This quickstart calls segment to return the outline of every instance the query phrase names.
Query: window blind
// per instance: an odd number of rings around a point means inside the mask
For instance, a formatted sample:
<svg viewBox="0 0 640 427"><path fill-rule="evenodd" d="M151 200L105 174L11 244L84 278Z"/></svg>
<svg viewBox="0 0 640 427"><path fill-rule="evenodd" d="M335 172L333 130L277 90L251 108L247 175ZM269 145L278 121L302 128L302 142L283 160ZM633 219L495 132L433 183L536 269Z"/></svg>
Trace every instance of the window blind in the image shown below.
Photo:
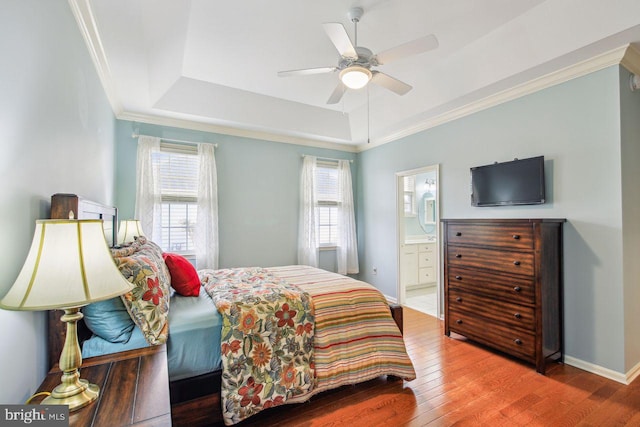
<svg viewBox="0 0 640 427"><path fill-rule="evenodd" d="M316 194L318 206L318 238L320 246L336 246L338 237L338 205L339 197L338 174L338 164L334 162L318 161L316 168Z"/></svg>
<svg viewBox="0 0 640 427"><path fill-rule="evenodd" d="M409 176L405 176L403 181L404 187L404 210L405 216L416 216L416 210L415 193L416 185L415 181L416 175L411 175Z"/></svg>
<svg viewBox="0 0 640 427"><path fill-rule="evenodd" d="M162 201L171 202L197 202L198 182L199 158L197 154L197 146L193 145L163 143L160 146L160 151L157 162L160 180L160 190Z"/></svg>
<svg viewBox="0 0 640 427"><path fill-rule="evenodd" d="M198 184L199 174L199 162L198 149L196 145L178 144L161 142L160 151L154 159L158 173L162 207L162 218L161 225L163 250L185 254L192 254L194 250L193 237L194 229L197 219Z"/></svg>
<svg viewBox="0 0 640 427"><path fill-rule="evenodd" d="M411 175L409 176L405 176L404 179L404 191L407 192L415 192L415 175Z"/></svg>
<svg viewBox="0 0 640 427"><path fill-rule="evenodd" d="M331 202L335 204L339 200L338 187L338 172L337 163L327 162L322 162L318 161L316 169L316 193L318 202Z"/></svg>

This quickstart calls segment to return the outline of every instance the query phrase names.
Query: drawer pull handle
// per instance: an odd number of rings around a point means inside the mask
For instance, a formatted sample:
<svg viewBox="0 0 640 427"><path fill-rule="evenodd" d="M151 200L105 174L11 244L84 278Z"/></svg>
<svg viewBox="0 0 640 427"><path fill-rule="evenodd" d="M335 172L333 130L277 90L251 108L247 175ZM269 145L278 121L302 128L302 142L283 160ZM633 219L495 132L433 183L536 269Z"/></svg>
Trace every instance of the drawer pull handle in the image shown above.
<svg viewBox="0 0 640 427"><path fill-rule="evenodd" d="M522 317L523 316L519 313L515 313L514 316L516 319L521 319Z"/></svg>
<svg viewBox="0 0 640 427"><path fill-rule="evenodd" d="M522 340L518 338L514 340L514 343L518 345L522 345Z"/></svg>
<svg viewBox="0 0 640 427"><path fill-rule="evenodd" d="M516 235L518 234L514 235L513 234L513 238L514 240L518 240L520 239L520 235Z"/></svg>
<svg viewBox="0 0 640 427"><path fill-rule="evenodd" d="M458 302L462 302L462 298L461 297L457 297L456 300Z"/></svg>
<svg viewBox="0 0 640 427"><path fill-rule="evenodd" d="M516 292L521 292L521 287L517 286L516 286L512 289Z"/></svg>
<svg viewBox="0 0 640 427"><path fill-rule="evenodd" d="M457 320L456 321L457 324L461 324L464 322L460 319L459 319Z"/></svg>
<svg viewBox="0 0 640 427"><path fill-rule="evenodd" d="M454 279L458 280L462 280L462 277L458 275L454 277L456 278Z"/></svg>
<svg viewBox="0 0 640 427"><path fill-rule="evenodd" d="M455 256L456 258L460 258L463 256L460 254L456 254Z"/></svg>
<svg viewBox="0 0 640 427"><path fill-rule="evenodd" d="M520 261L513 261L513 263L515 266L519 266L521 264Z"/></svg>
<svg viewBox="0 0 640 427"><path fill-rule="evenodd" d="M462 233L460 232L456 232L456 236L458 237L462 236Z"/></svg>

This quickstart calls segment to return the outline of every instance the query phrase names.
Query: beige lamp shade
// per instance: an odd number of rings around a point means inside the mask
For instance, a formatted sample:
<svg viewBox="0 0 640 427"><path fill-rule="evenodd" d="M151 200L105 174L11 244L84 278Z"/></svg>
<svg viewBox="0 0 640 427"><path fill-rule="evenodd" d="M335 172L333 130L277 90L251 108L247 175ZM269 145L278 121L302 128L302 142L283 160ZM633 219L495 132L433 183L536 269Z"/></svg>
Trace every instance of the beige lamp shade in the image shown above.
<svg viewBox="0 0 640 427"><path fill-rule="evenodd" d="M0 301L0 308L15 310L42 310L75 307L79 307L97 301L109 299L126 293L134 287L122 275L114 262L109 248L105 239L102 220L38 220L31 247L21 272L10 290Z"/></svg>
<svg viewBox="0 0 640 427"><path fill-rule="evenodd" d="M118 234L118 244L122 244L134 241L136 237L145 236L141 224L139 220L122 220L119 227Z"/></svg>

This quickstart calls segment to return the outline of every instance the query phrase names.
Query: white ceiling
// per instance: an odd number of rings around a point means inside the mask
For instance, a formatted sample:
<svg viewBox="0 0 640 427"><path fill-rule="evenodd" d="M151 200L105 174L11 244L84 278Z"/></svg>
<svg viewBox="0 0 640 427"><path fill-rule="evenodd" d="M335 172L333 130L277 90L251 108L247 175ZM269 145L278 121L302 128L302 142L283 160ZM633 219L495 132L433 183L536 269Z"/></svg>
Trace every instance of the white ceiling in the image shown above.
<svg viewBox="0 0 640 427"><path fill-rule="evenodd" d="M69 0L115 112L119 118L248 135L268 139L356 149L360 144L385 142L426 127L429 122L449 112L632 43L640 44L640 0L351 0L255 0L251 1L185 0ZM339 55L322 28L324 22L342 22L353 42L355 29L346 14L351 6L361 6L365 12L358 26L358 44L378 52L432 33L440 40L438 49L377 67L386 73L414 87L404 97L372 84L368 90L349 90L338 105L325 104L338 82L338 73L279 78L277 71L337 65Z"/></svg>

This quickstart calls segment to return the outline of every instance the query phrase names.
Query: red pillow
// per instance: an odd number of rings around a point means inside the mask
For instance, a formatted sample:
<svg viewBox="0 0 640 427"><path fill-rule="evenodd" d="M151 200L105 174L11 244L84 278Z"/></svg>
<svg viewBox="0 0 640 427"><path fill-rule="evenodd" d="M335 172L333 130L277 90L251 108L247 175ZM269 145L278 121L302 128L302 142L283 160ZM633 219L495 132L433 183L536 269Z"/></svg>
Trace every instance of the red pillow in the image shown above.
<svg viewBox="0 0 640 427"><path fill-rule="evenodd" d="M175 289L178 294L185 296L198 296L200 291L201 284L197 273L194 267L187 259L180 255L172 253L163 253L163 257L171 276L171 286Z"/></svg>

